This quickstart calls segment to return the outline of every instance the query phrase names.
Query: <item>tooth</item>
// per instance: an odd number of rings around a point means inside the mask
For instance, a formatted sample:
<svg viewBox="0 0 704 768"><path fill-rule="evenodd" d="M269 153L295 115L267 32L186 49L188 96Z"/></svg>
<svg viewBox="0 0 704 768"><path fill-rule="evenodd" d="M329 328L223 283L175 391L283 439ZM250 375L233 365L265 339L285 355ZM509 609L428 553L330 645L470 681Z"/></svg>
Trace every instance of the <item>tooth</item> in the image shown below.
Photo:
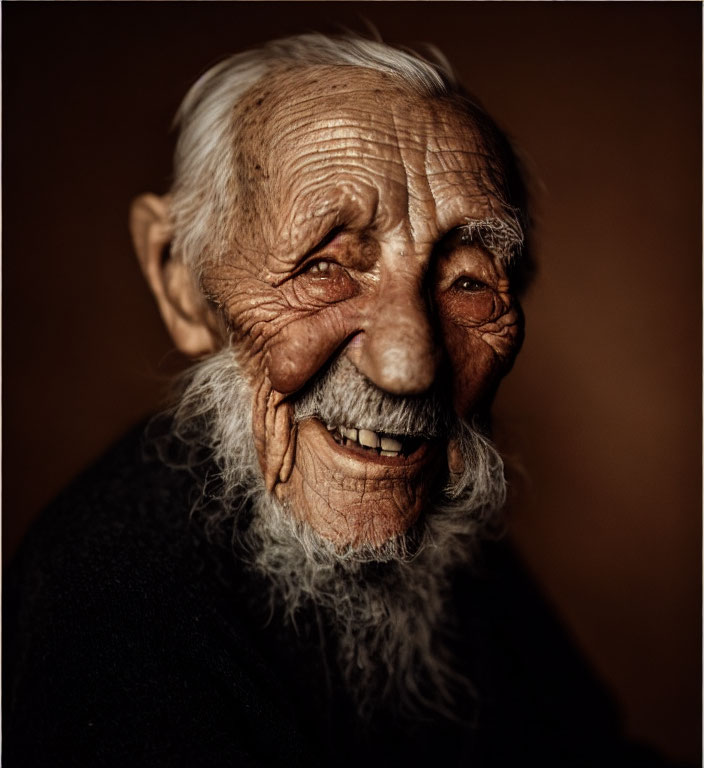
<svg viewBox="0 0 704 768"><path fill-rule="evenodd" d="M402 443L396 440L389 437L381 437L381 448L384 450L397 452L401 451L402 447Z"/></svg>
<svg viewBox="0 0 704 768"><path fill-rule="evenodd" d="M371 430L361 429L358 432L358 441L362 446L370 448L379 448L379 439L377 434Z"/></svg>
<svg viewBox="0 0 704 768"><path fill-rule="evenodd" d="M338 428L335 426L327 424L327 430L332 432L336 430Z"/></svg>
<svg viewBox="0 0 704 768"><path fill-rule="evenodd" d="M383 449L379 452L381 456L394 456L394 457L398 456L399 451L391 450L387 450Z"/></svg>
<svg viewBox="0 0 704 768"><path fill-rule="evenodd" d="M358 439L358 430L355 428L348 428L342 427L341 431L343 435L351 440L356 442Z"/></svg>

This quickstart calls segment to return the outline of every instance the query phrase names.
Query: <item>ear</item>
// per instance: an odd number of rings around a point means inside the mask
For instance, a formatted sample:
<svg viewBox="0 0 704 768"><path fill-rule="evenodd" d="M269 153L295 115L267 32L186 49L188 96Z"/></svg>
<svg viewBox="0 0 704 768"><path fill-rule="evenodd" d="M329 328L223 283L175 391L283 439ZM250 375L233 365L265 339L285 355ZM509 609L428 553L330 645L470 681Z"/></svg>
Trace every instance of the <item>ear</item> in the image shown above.
<svg viewBox="0 0 704 768"><path fill-rule="evenodd" d="M155 297L163 320L179 351L190 357L204 356L217 350L222 342L221 326L215 312L207 303L197 285L192 271L186 264L171 257L168 248L171 238L168 199L146 194L136 199L131 206L129 223L133 242L142 271Z"/></svg>

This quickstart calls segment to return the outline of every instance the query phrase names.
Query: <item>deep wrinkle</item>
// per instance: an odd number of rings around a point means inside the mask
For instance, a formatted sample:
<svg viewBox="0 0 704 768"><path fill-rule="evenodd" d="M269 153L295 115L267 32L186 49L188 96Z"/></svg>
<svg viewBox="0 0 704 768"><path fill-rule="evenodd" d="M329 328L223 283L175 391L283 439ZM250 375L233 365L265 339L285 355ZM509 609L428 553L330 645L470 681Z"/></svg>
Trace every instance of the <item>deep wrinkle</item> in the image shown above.
<svg viewBox="0 0 704 768"><path fill-rule="evenodd" d="M237 174L248 197L248 217L234 209L226 258L203 268L203 284L224 312L253 390L261 393L254 405L255 440L268 485L289 511L337 546L377 545L406 531L422 513L438 477L449 473L447 457L426 466L402 469L358 455L341 457L321 424L304 422L294 427L292 402L310 381L338 355L345 356L376 386L389 393L412 396L427 391L440 375L449 377L456 416L469 419L483 405L511 363L521 337L520 313L508 281L504 256L458 234L471 222L512 222L500 171L484 144L483 136L467 113L449 99L423 97L386 74L354 67L317 67L315 71L295 69L271 75L266 100L257 104L258 120L248 122L254 92L238 104L241 156L254 164Z"/></svg>

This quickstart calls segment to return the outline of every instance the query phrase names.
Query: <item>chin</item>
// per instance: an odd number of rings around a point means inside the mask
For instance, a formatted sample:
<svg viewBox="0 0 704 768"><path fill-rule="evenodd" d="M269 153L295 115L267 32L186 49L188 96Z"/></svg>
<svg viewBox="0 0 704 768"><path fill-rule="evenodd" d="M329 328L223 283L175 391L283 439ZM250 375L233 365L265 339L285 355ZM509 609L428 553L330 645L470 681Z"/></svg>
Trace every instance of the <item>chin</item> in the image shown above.
<svg viewBox="0 0 704 768"><path fill-rule="evenodd" d="M341 427L327 424L316 418L309 418L299 423L296 441L296 459L289 481L277 486L276 495L290 513L339 550L381 548L389 541L404 535L418 520L427 504L434 487L433 479L447 474L443 469L445 452L439 441L400 435L390 435L352 427Z"/></svg>

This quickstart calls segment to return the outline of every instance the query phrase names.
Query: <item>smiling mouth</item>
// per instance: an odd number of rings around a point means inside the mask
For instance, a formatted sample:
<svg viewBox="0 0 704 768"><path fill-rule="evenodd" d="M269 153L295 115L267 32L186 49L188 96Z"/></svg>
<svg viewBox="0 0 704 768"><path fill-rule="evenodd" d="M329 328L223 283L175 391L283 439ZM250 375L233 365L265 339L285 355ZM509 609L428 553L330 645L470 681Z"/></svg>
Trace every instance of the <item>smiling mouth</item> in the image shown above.
<svg viewBox="0 0 704 768"><path fill-rule="evenodd" d="M394 435L362 428L330 425L325 425L329 434L338 446L348 449L368 458L380 457L395 458L407 458L414 454L429 441L417 436L401 435Z"/></svg>

